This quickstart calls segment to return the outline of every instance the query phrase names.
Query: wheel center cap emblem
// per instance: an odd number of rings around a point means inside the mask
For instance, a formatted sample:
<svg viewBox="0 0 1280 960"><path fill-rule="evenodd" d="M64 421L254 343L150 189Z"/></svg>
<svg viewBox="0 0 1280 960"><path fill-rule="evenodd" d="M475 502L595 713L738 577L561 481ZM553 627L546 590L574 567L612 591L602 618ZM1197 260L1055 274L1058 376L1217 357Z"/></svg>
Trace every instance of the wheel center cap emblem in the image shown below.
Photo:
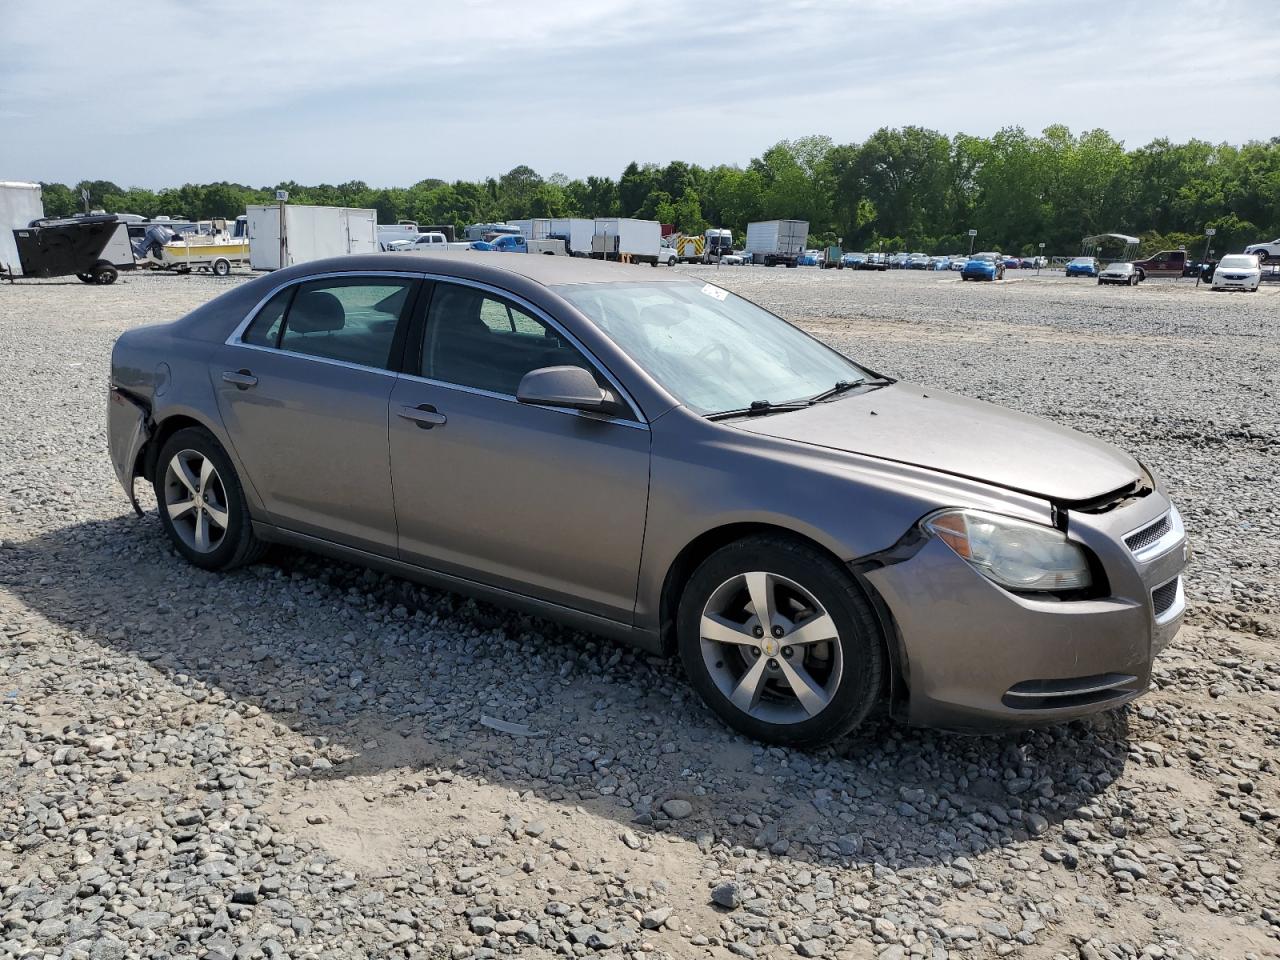
<svg viewBox="0 0 1280 960"><path fill-rule="evenodd" d="M778 650L778 645L772 640L766 640L763 646L764 652L771 657L776 655Z"/></svg>

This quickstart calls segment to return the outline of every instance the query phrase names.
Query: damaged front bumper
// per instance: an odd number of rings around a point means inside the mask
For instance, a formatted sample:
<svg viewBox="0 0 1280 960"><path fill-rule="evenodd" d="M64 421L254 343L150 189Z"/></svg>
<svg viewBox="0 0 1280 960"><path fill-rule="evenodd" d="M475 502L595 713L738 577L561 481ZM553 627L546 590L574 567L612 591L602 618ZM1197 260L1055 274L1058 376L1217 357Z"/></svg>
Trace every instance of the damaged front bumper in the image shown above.
<svg viewBox="0 0 1280 960"><path fill-rule="evenodd" d="M1099 516L1073 515L1070 527L1073 538L1087 547L1104 569L1109 588L1106 595L1077 601L1015 594L992 583L937 538L930 539L907 559L864 572L888 609L900 640L900 671L905 684L905 716L909 723L962 730L991 730L1055 723L1114 708L1144 692L1150 684L1152 661L1177 633L1186 608L1181 576L1190 552L1177 511L1162 494L1154 493L1137 507ZM1137 538L1148 530L1161 534L1148 542Z"/></svg>

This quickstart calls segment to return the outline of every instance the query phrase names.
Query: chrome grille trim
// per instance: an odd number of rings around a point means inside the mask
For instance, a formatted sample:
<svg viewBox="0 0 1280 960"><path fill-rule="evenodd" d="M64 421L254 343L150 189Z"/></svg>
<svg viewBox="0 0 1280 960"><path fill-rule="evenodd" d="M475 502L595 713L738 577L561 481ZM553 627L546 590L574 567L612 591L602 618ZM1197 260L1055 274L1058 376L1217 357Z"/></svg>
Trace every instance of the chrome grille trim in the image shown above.
<svg viewBox="0 0 1280 960"><path fill-rule="evenodd" d="M1107 703L1136 696L1142 688L1136 676L1115 673L1072 678L1022 681L1007 690L1002 698L1003 705L1014 710L1032 710L1047 711L1067 709Z"/></svg>
<svg viewBox="0 0 1280 960"><path fill-rule="evenodd" d="M1168 513L1153 523L1125 537L1125 542L1132 552L1137 552L1157 541L1170 529L1171 524Z"/></svg>
<svg viewBox="0 0 1280 960"><path fill-rule="evenodd" d="M1181 519L1176 509L1171 507L1165 514L1156 520L1130 531L1123 536L1125 544L1139 562L1144 562L1165 553L1184 540L1185 532Z"/></svg>
<svg viewBox="0 0 1280 960"><path fill-rule="evenodd" d="M1156 625L1163 625L1181 616L1185 609L1185 595L1181 576L1177 576L1152 590L1151 595Z"/></svg>

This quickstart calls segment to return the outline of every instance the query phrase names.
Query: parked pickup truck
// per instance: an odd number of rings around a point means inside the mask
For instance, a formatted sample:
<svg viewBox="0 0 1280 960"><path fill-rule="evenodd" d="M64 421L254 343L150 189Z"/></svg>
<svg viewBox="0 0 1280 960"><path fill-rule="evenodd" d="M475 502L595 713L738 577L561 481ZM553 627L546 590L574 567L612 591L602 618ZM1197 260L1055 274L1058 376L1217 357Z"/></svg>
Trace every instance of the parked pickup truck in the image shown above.
<svg viewBox="0 0 1280 960"><path fill-rule="evenodd" d="M464 242L451 244L442 232L429 231L417 234L413 239L401 239L389 241L386 245L389 251L398 252L410 251L415 252L420 252L432 250L441 251L453 249L464 249L469 245Z"/></svg>
<svg viewBox="0 0 1280 960"><path fill-rule="evenodd" d="M1188 262L1188 256L1185 250L1161 251L1146 259L1132 262L1143 278L1148 277L1184 277Z"/></svg>
<svg viewBox="0 0 1280 960"><path fill-rule="evenodd" d="M565 243L562 239L528 240L522 235L506 235L496 237L491 241L493 250L497 252L528 253L539 253L549 255L566 255Z"/></svg>

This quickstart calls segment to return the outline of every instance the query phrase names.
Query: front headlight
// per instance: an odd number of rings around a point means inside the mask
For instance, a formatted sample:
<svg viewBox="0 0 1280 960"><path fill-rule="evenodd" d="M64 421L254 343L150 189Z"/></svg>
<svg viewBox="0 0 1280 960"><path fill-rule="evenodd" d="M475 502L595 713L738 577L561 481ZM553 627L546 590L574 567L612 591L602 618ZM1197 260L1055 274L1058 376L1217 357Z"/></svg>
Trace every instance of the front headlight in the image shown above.
<svg viewBox="0 0 1280 960"><path fill-rule="evenodd" d="M924 527L990 580L1012 591L1072 591L1086 589L1093 583L1087 557L1081 548L1068 540L1063 532L1052 527L973 510L955 509L934 514L924 522Z"/></svg>

